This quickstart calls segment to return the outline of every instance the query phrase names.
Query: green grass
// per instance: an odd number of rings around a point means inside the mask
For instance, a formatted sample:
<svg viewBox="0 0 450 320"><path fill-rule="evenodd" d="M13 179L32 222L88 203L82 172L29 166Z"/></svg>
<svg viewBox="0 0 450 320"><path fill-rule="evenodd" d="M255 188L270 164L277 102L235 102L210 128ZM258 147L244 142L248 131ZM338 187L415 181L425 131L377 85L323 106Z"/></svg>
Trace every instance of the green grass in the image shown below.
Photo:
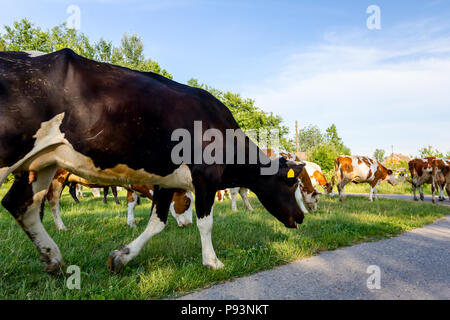
<svg viewBox="0 0 450 320"><path fill-rule="evenodd" d="M404 182L398 183L395 187L386 182L382 182L377 188L378 194L404 194L411 195L411 200L413 196L412 188L410 183ZM368 183L364 183L358 184L350 183L345 186L345 193L369 193L370 189L370 185ZM422 186L423 193L427 195L431 195L431 186L430 184ZM416 191L417 197L419 197L419 190ZM334 188L336 193L338 188Z"/></svg>
<svg viewBox="0 0 450 320"><path fill-rule="evenodd" d="M139 230L132 230L126 227L126 209L124 192L120 192L122 205L115 205L110 197L109 204L104 205L101 199L84 198L78 206L64 193L62 201L62 217L69 231L63 232L56 231L48 206L45 213L44 224L49 233L58 244L67 265L78 265L82 270L81 290L68 290L64 284L68 275L52 276L45 273L36 249L4 207L0 209L0 299L155 299L175 296L219 282L265 270L305 257L311 256L323 250L331 250L361 242L375 240L396 235L410 229L420 227L448 213L448 208L431 204L392 200L380 200L370 204L366 198L348 197L342 204L335 198L322 196L318 212L308 215L298 230L286 228L268 213L254 196L250 200L255 209L254 213L245 212L231 213L229 200L215 204L214 217L213 243L218 256L225 265L224 269L215 271L202 267L200 238L196 225L183 229L178 228L173 218L169 216L169 224L163 232L150 240L138 257L127 265L119 276L110 274L106 267L106 259L111 251L135 238L145 228L151 203L146 199L136 210L136 222ZM0 196L4 195L7 189L4 185L0 190ZM243 203L239 200L238 207L243 210Z"/></svg>

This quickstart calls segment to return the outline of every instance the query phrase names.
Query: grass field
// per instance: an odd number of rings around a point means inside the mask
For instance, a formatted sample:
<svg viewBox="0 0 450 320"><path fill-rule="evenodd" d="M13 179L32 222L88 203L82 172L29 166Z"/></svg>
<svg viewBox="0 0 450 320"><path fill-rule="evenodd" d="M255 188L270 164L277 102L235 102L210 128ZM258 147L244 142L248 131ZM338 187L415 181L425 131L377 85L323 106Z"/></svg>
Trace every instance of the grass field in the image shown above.
<svg viewBox="0 0 450 320"><path fill-rule="evenodd" d="M386 182L382 182L377 188L378 194L406 194L411 195L411 200L413 196L412 188L410 183L404 182L398 183L395 187ZM356 184L350 183L345 186L345 193L369 193L370 189L370 185L367 183ZM427 195L431 195L431 185L427 184L427 185L422 186L423 193ZM419 197L419 193L417 189L417 197ZM337 188L335 186L335 192L337 192Z"/></svg>
<svg viewBox="0 0 450 320"><path fill-rule="evenodd" d="M448 213L448 208L431 204L392 200L380 200L370 204L366 198L349 197L342 204L336 198L322 196L318 212L308 215L299 230L287 229L267 212L255 197L250 197L255 213L244 212L242 201L238 200L239 213L231 213L229 200L215 205L213 241L217 255L225 265L224 269L216 271L202 267L200 238L196 225L183 229L178 228L173 218L169 216L169 223L165 230L150 241L138 257L125 267L120 275L110 274L106 267L106 259L111 251L135 238L146 226L151 203L146 199L136 209L137 231L126 227L126 216L125 193L121 191L121 205L115 205L111 199L105 206L99 198L87 197L77 206L66 192L62 199L62 216L68 230L62 233L56 230L47 204L44 221L45 227L59 246L67 265L78 265L82 271L81 290L68 290L65 284L68 275L52 276L45 274L36 249L4 208L0 207L0 299L150 299L172 297L222 281L250 274L312 255L324 250L331 250L361 242L375 240L400 234L406 230L423 226ZM7 189L4 185L0 190L1 198L6 193Z"/></svg>

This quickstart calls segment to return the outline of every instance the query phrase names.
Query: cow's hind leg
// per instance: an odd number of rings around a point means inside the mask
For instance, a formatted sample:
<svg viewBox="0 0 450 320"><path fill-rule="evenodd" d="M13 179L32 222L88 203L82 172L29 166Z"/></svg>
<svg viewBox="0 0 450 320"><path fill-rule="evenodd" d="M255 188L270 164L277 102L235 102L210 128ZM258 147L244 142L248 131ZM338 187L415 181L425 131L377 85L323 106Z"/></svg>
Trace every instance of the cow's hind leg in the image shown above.
<svg viewBox="0 0 450 320"><path fill-rule="evenodd" d="M239 194L240 194L245 206L249 211L253 211L254 210L251 205L248 199L248 189L244 188L240 188L239 190Z"/></svg>
<svg viewBox="0 0 450 320"><path fill-rule="evenodd" d="M46 231L41 222L40 217L40 213L44 208L44 201L56 169L55 167L48 167L39 171L34 174L34 181L29 181L29 176L28 172L23 173L15 178L15 180L11 188L5 196L2 201L3 206L11 213L22 228L35 245L40 254L40 260L46 263L46 271L50 273L58 273L63 265L63 261L58 247Z"/></svg>
<svg viewBox="0 0 450 320"><path fill-rule="evenodd" d="M412 184L413 196L413 200L415 201L419 201L418 200L416 192L416 186L413 182Z"/></svg>
<svg viewBox="0 0 450 320"><path fill-rule="evenodd" d="M103 194L103 203L106 204L107 204L107 196L109 191L109 187L104 187L103 190L104 191Z"/></svg>
<svg viewBox="0 0 450 320"><path fill-rule="evenodd" d="M162 189L155 187L153 198L152 211L149 222L144 232L129 244L122 247L121 250L116 250L111 253L108 259L107 265L109 270L116 273L120 272L123 267L130 261L137 256L145 244L154 236L162 231L166 227L167 222L169 207L174 193L174 189Z"/></svg>
<svg viewBox="0 0 450 320"><path fill-rule="evenodd" d="M120 202L118 198L117 189L117 187L115 186L111 186L111 190L113 194L114 198L116 204L120 204Z"/></svg>

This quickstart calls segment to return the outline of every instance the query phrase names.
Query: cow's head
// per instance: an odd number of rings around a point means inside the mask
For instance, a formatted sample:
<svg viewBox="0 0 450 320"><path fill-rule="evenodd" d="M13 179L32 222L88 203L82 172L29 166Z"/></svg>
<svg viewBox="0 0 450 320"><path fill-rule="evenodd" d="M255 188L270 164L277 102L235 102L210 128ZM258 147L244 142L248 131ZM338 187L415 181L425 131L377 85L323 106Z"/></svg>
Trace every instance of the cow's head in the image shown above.
<svg viewBox="0 0 450 320"><path fill-rule="evenodd" d="M334 196L333 188L333 184L330 182L328 182L324 187L327 194L331 196Z"/></svg>
<svg viewBox="0 0 450 320"><path fill-rule="evenodd" d="M175 218L177 222L179 227L190 226L192 223L192 217L193 197L191 191L180 190L176 190L173 197L173 200L170 207L171 214Z"/></svg>
<svg viewBox="0 0 450 320"><path fill-rule="evenodd" d="M396 178L396 174L393 170L389 169L387 169L387 175L385 179L387 182L393 186L395 186L398 182Z"/></svg>
<svg viewBox="0 0 450 320"><path fill-rule="evenodd" d="M407 171L405 169L395 170L395 178L397 182L405 182L410 180L408 176Z"/></svg>
<svg viewBox="0 0 450 320"><path fill-rule="evenodd" d="M320 194L320 193L315 190L314 189L313 193L302 193L305 202L307 207L310 211L317 211L317 204L319 200Z"/></svg>
<svg viewBox="0 0 450 320"><path fill-rule="evenodd" d="M300 164L281 158L271 161L278 161L279 165L277 173L273 175L264 175L259 177L251 188L255 193L265 208L288 228L295 228L303 222L304 214L300 208L301 196L298 190L298 177L306 164Z"/></svg>

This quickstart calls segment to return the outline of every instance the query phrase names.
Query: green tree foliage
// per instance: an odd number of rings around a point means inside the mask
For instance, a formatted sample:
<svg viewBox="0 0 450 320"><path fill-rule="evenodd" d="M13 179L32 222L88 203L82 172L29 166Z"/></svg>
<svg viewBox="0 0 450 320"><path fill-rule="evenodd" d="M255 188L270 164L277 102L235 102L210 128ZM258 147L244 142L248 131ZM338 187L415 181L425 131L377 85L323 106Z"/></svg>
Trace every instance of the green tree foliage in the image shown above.
<svg viewBox="0 0 450 320"><path fill-rule="evenodd" d="M300 152L301 151L308 151L317 146L323 143L325 139L319 127L314 125L308 125L307 127L299 129L298 135Z"/></svg>
<svg viewBox="0 0 450 320"><path fill-rule="evenodd" d="M144 56L144 45L142 39L136 35L129 36L125 33L119 47L114 47L111 42L106 41L102 38L98 41L93 43L82 33L74 29L67 28L65 23L48 30L43 31L26 19L21 20L14 22L12 26L4 26L5 33L0 35L0 50L15 51L21 51L34 50L49 53L65 48L69 48L81 55L87 58L94 59L103 62L111 63L137 70L147 72L154 72L162 75L172 80L172 76L156 62Z"/></svg>
<svg viewBox="0 0 450 320"><path fill-rule="evenodd" d="M308 160L318 164L322 169L323 171L327 172L331 172L334 168L334 162L335 158L339 156L341 153L337 150L335 145L329 142L324 142L314 147L308 151Z"/></svg>
<svg viewBox="0 0 450 320"><path fill-rule="evenodd" d="M317 163L326 172L331 172L334 168L334 159L341 155L350 155L350 149L344 145L342 138L339 137L335 123L328 127L323 134L317 126L310 125L299 130L299 143L302 151L306 151L307 153L308 160Z"/></svg>
<svg viewBox="0 0 450 320"><path fill-rule="evenodd" d="M335 148L338 152L339 153L343 155L350 155L351 152L349 148L345 146L342 140L339 136L337 132L336 124L332 124L329 128L326 129L325 137L325 141L335 146Z"/></svg>
<svg viewBox="0 0 450 320"><path fill-rule="evenodd" d="M380 162L383 162L385 157L385 150L381 149L376 149L373 156L374 156L375 159Z"/></svg>
<svg viewBox="0 0 450 320"><path fill-rule="evenodd" d="M144 52L144 44L141 38L135 34L130 35L124 34L118 47L113 46L112 42L100 38L97 42L93 43L82 33L74 29L68 29L65 23L50 30L43 30L33 25L28 19L23 19L5 27L5 33L0 35L0 50L19 51L34 50L49 53L65 48L70 48L82 56L102 62L110 63L145 72L154 72L171 79L173 77L155 61L145 57ZM282 125L281 117L263 111L256 106L254 100L247 98L243 98L240 94L222 91L200 83L195 79L190 79L187 84L207 90L221 101L230 109L238 123L244 131L251 129L257 130L263 128L268 130L279 129L281 146L284 150L293 151L293 141L288 139L288 128Z"/></svg>
<svg viewBox="0 0 450 320"><path fill-rule="evenodd" d="M443 153L433 147L434 146L429 145L429 146L421 148L419 151L419 155L421 158L430 157L444 157Z"/></svg>
<svg viewBox="0 0 450 320"><path fill-rule="evenodd" d="M205 84L200 84L197 79L191 79L186 83L191 86L203 89L209 92L222 102L226 106L229 108L242 130L246 131L252 129L257 130L262 129L271 130L275 129L279 131L280 135L280 147L284 150L291 151L294 149L293 142L287 138L289 131L287 127L283 126L281 117L270 113L264 112L255 105L255 101L248 98L243 98L239 93L233 93L229 91L225 92L209 86Z"/></svg>

